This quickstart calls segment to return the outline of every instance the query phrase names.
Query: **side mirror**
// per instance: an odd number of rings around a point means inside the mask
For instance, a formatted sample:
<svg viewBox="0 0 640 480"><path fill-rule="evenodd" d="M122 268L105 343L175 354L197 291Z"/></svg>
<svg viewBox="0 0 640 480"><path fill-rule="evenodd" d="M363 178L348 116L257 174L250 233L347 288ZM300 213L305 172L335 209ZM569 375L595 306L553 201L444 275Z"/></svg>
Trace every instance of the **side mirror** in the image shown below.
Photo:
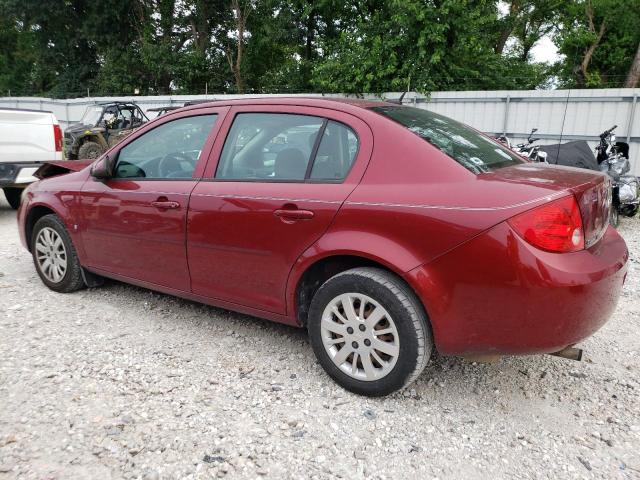
<svg viewBox="0 0 640 480"><path fill-rule="evenodd" d="M533 128L531 132L531 134L535 133L539 130L537 128Z"/></svg>
<svg viewBox="0 0 640 480"><path fill-rule="evenodd" d="M115 166L116 162L115 158L105 155L94 163L91 169L90 174L95 178L99 180L105 180L113 177L115 172Z"/></svg>

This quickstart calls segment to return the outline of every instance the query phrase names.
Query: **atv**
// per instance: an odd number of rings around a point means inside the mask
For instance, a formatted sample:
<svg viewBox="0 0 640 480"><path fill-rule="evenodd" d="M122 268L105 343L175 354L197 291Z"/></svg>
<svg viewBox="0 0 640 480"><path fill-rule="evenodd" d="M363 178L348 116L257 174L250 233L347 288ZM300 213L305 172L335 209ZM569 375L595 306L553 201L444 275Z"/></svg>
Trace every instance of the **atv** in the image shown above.
<svg viewBox="0 0 640 480"><path fill-rule="evenodd" d="M95 159L99 157L108 149L119 142L149 120L136 103L122 102L111 102L93 105L87 108L80 122L67 128L64 133L66 156L70 160L81 159Z"/></svg>

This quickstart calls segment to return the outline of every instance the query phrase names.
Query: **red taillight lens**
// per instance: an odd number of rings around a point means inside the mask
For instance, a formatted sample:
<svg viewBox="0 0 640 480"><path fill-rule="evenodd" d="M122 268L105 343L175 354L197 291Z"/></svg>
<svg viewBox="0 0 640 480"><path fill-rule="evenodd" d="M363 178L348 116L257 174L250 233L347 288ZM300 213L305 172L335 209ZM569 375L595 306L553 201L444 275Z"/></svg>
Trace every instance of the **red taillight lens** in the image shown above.
<svg viewBox="0 0 640 480"><path fill-rule="evenodd" d="M54 123L53 128L54 137L55 151L57 152L61 152L63 147L63 138L62 131L59 125Z"/></svg>
<svg viewBox="0 0 640 480"><path fill-rule="evenodd" d="M551 252L557 253L578 251L584 249L585 245L583 226L578 204L575 197L571 195L540 206L518 215L509 220L509 224L522 238L535 247Z"/></svg>

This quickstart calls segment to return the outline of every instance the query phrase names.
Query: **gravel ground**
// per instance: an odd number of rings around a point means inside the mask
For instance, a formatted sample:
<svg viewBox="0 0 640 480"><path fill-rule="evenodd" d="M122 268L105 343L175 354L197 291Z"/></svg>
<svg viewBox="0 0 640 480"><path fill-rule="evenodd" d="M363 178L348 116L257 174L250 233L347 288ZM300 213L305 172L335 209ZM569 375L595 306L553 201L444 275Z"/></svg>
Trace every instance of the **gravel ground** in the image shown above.
<svg viewBox="0 0 640 480"><path fill-rule="evenodd" d="M619 306L610 323L584 344L586 361L579 363L547 356L507 358L496 364L476 365L454 358L436 357L410 390L380 400L354 396L336 386L319 368L303 331L114 282L99 288L66 295L52 293L39 281L28 254L19 244L15 216L2 199L0 207L0 479L140 478L145 479L202 478L380 478L393 479L406 478L640 478L640 219L624 219L620 229L631 250L630 271Z"/></svg>

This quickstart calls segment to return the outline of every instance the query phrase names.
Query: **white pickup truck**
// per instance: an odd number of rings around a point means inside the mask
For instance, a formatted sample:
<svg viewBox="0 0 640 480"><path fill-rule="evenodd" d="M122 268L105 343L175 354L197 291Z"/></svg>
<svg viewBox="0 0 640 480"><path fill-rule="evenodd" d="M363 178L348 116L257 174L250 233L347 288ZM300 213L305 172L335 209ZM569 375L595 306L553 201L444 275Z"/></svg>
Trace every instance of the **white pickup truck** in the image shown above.
<svg viewBox="0 0 640 480"><path fill-rule="evenodd" d="M58 161L63 159L63 138L62 131L55 116L52 112L45 111L5 108L0 107L0 185L11 207L17 209L20 203L22 191L26 186L37 179L33 175L41 163L49 161Z"/></svg>

